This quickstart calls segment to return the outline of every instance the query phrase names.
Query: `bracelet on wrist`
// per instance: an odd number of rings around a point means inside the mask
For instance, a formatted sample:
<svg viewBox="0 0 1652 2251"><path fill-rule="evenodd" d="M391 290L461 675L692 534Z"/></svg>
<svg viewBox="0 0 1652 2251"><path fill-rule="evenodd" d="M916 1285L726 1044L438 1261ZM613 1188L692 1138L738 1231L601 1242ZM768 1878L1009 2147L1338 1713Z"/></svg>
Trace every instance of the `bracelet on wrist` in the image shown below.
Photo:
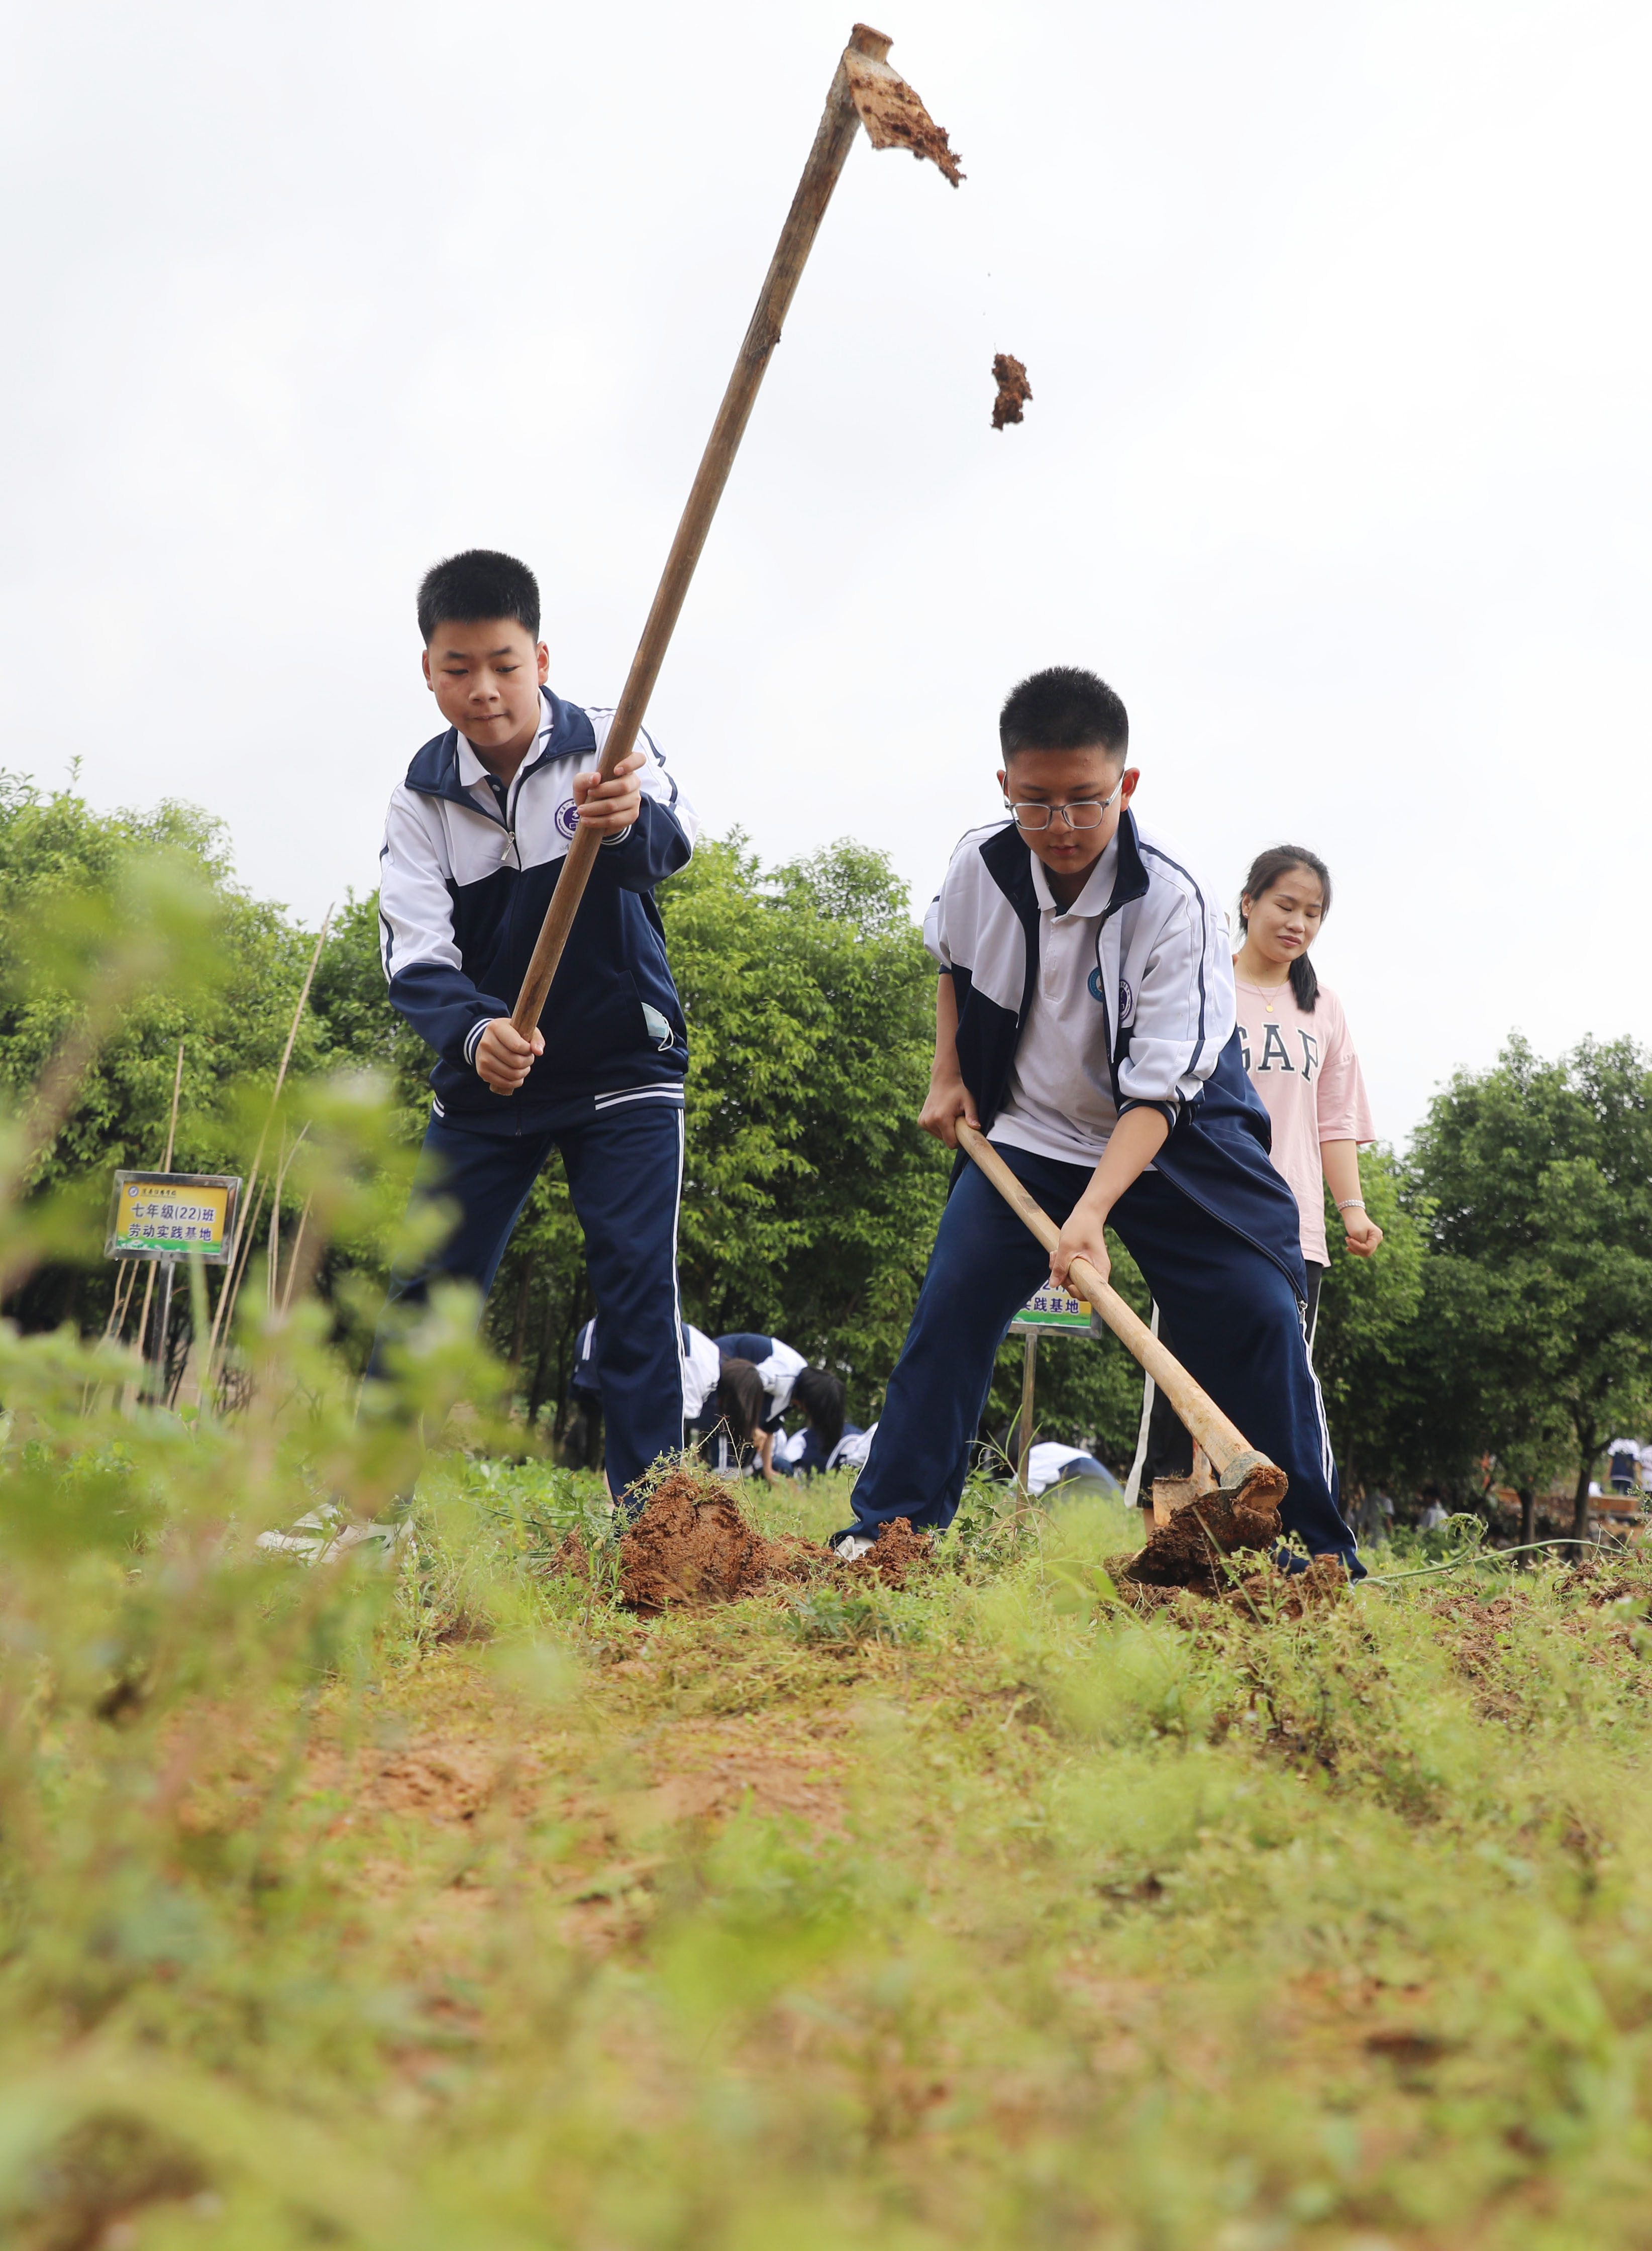
<svg viewBox="0 0 1652 2251"><path fill-rule="evenodd" d="M1337 1208L1340 1212L1353 1209L1363 1210L1367 1209L1362 1198L1351 1198L1338 1201Z"/></svg>

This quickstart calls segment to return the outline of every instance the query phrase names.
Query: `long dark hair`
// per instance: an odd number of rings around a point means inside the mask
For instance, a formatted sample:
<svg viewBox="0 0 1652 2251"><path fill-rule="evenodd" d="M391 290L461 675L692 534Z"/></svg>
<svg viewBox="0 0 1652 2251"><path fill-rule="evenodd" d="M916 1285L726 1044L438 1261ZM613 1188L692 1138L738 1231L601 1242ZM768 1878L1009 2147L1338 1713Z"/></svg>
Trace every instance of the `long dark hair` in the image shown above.
<svg viewBox="0 0 1652 2251"><path fill-rule="evenodd" d="M755 1364L747 1359L726 1359L722 1361L715 1396L718 1409L737 1444L748 1447L754 1444L766 1409L766 1395Z"/></svg>
<svg viewBox="0 0 1652 2251"><path fill-rule="evenodd" d="M1248 919L1244 911L1243 900L1259 901L1290 869L1300 867L1316 875L1322 887L1322 920L1331 909L1332 892L1331 879L1326 863L1312 851L1293 845L1280 845L1260 853L1254 861L1241 887L1239 917L1241 931L1248 935ZM1304 1013L1314 1013L1320 984L1307 951L1290 962L1288 973L1296 1001Z"/></svg>
<svg viewBox="0 0 1652 2251"><path fill-rule="evenodd" d="M846 1408L846 1388L840 1377L824 1367L808 1366L798 1373L791 1396L802 1411L808 1427L812 1428L828 1457L843 1437Z"/></svg>

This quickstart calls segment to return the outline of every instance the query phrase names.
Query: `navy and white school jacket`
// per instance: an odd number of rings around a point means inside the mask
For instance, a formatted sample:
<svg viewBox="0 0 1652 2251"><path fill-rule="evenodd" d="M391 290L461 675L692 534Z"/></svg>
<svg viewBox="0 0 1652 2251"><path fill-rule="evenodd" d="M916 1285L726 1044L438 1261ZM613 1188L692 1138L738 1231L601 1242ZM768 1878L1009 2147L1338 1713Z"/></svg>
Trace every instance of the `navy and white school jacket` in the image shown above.
<svg viewBox="0 0 1652 2251"><path fill-rule="evenodd" d="M539 1129L548 1113L587 1097L599 1112L635 1098L680 1098L688 1056L685 1019L670 972L653 887L688 862L699 824L655 745L644 734L639 819L601 846L540 1022L546 1049L514 1096L495 1095L474 1071L473 1054L487 1022L510 1014L577 821L571 780L596 765L612 712L580 709L542 688L542 728L507 792L495 783L465 738L452 727L421 747L391 801L380 862L381 952L392 1004L438 1053L430 1080L437 1114L473 1129L514 1134Z"/></svg>
<svg viewBox="0 0 1652 2251"><path fill-rule="evenodd" d="M797 1378L807 1363L803 1354L779 1339L757 1333L732 1333L715 1339L717 1348L722 1360L744 1359L753 1363L764 1392L768 1411L763 1427L771 1430L779 1427L788 1409Z"/></svg>
<svg viewBox="0 0 1652 2251"><path fill-rule="evenodd" d="M1182 861L1126 809L1119 824L1114 890L1097 926L1087 988L1098 1013L1097 1030L1118 1116L1144 1105L1160 1109L1172 1128L1153 1167L1192 1201L1271 1257L1303 1298L1305 1281L1295 1196L1270 1162L1271 1124L1241 1063L1226 913ZM954 985L958 1013L957 1052L961 1074L988 1132L1002 1105L1039 980L1040 912L1026 842L1008 821L969 833L959 844L925 921L925 944Z"/></svg>

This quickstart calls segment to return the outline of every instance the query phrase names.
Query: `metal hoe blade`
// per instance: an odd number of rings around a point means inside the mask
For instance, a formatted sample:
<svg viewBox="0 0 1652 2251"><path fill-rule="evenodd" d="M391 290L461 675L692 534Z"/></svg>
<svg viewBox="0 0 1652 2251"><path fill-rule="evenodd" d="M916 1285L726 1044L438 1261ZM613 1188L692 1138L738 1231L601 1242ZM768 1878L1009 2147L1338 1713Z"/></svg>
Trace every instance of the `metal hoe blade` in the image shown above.
<svg viewBox="0 0 1652 2251"><path fill-rule="evenodd" d="M965 176L950 147L947 131L937 126L914 89L884 59L892 40L862 24L857 24L842 60L850 97L874 149L903 148L917 159L932 161L955 188Z"/></svg>

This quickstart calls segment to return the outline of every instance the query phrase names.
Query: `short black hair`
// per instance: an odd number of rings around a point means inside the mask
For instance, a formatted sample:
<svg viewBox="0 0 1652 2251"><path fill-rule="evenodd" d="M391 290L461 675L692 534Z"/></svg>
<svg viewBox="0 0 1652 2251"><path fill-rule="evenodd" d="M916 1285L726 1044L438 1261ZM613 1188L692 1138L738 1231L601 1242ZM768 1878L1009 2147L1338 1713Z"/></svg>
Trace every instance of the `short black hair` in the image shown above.
<svg viewBox="0 0 1652 2251"><path fill-rule="evenodd" d="M536 643L540 628L540 592L534 573L521 561L496 551L472 550L443 559L427 571L419 587L417 609L418 629L427 648L443 622L470 623L498 618L508 619L521 625Z"/></svg>
<svg viewBox="0 0 1652 2251"><path fill-rule="evenodd" d="M1114 691L1096 675L1075 666L1054 666L1026 676L1010 692L999 716L1000 751L1006 758L1022 749L1070 751L1099 746L1121 756L1129 749L1129 721L1124 705Z"/></svg>

